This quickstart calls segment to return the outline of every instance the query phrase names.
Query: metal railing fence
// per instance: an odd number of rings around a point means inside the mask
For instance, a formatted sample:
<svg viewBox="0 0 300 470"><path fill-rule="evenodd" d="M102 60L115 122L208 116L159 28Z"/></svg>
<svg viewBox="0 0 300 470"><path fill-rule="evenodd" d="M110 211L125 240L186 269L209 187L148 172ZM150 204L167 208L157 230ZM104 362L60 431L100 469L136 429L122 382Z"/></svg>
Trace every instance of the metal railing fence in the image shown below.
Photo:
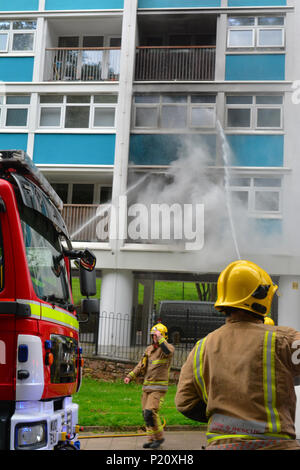
<svg viewBox="0 0 300 470"><path fill-rule="evenodd" d="M99 47L81 48L71 48L62 47L58 48L46 48L46 63L45 80L50 81L96 81L119 80L120 64L120 48Z"/></svg>
<svg viewBox="0 0 300 470"><path fill-rule="evenodd" d="M186 47L159 46L155 47L137 47L136 60L135 81L170 81L175 80L198 81L213 81L215 78L215 46L192 46Z"/></svg>
<svg viewBox="0 0 300 470"><path fill-rule="evenodd" d="M82 348L84 357L90 356L115 360L133 362L139 362L145 349L150 342L150 324L142 326L143 322L139 315L133 315L131 318L126 315L103 312L98 316L91 316L89 322L80 324L80 344ZM175 348L175 352L172 363L172 367L181 368L194 345L199 338L194 338L185 343L174 344Z"/></svg>

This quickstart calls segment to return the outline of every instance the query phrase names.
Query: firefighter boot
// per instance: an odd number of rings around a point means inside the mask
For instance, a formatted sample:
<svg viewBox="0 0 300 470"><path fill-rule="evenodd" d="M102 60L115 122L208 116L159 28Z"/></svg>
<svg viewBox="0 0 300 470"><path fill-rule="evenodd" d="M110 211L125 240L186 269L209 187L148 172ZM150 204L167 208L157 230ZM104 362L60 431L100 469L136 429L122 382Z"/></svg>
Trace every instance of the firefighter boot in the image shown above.
<svg viewBox="0 0 300 470"><path fill-rule="evenodd" d="M149 447L152 449L156 449L160 447L160 446L164 441L165 439L163 438L159 440L155 440L151 442L153 443L150 443Z"/></svg>

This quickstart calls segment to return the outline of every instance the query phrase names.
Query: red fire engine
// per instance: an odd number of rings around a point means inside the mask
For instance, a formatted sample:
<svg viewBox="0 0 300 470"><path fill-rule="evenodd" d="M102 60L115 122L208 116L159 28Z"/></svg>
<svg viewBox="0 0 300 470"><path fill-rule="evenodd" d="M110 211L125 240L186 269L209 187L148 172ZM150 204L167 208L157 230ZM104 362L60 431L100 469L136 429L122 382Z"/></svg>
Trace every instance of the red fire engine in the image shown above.
<svg viewBox="0 0 300 470"><path fill-rule="evenodd" d="M61 216L62 202L48 182L23 151L0 151L0 450L51 449L79 448L77 439L78 429L78 405L72 402L72 395L78 391L81 383L82 359L79 344L79 325L72 299L71 284L71 259L78 261L83 296L95 296L95 256L87 250L81 252L73 251L66 226ZM97 301L87 298L82 301L84 312L97 311Z"/></svg>

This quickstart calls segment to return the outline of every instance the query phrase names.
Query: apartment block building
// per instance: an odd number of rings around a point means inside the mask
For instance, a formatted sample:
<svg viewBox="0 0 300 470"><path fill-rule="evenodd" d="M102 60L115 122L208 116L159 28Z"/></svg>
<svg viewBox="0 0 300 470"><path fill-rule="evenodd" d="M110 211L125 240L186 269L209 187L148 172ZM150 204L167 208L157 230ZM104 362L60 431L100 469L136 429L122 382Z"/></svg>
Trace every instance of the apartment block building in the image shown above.
<svg viewBox="0 0 300 470"><path fill-rule="evenodd" d="M0 149L24 149L53 185L64 202L64 213L75 247L89 246L97 256L97 267L102 276L101 310L130 316L136 304L139 282L144 285L144 317L146 322L153 309L154 280L206 281L215 282L220 271L230 262L238 258L250 259L265 268L279 283L278 322L300 328L300 252L299 248L300 206L299 184L300 74L299 48L300 40L300 5L296 0L9 0L0 0ZM113 202L109 212L105 204Z"/></svg>

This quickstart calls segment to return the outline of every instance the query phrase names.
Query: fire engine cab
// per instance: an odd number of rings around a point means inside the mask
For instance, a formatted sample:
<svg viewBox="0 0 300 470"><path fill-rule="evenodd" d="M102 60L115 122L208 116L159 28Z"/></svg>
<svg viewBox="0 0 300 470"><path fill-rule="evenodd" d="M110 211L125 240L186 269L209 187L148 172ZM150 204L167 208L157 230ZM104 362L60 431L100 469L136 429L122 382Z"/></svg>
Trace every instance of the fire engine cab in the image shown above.
<svg viewBox="0 0 300 470"><path fill-rule="evenodd" d="M95 256L89 251L73 251L67 229L61 214L62 202L46 179L23 151L0 151L0 450L67 449L79 448L77 439L78 429L78 405L72 402L72 395L80 389L82 366L82 358L79 343L79 323L73 303L71 288L71 259L77 260L80 271L82 293L88 297L96 294L95 267ZM83 299L85 313L98 309L93 299Z"/></svg>

